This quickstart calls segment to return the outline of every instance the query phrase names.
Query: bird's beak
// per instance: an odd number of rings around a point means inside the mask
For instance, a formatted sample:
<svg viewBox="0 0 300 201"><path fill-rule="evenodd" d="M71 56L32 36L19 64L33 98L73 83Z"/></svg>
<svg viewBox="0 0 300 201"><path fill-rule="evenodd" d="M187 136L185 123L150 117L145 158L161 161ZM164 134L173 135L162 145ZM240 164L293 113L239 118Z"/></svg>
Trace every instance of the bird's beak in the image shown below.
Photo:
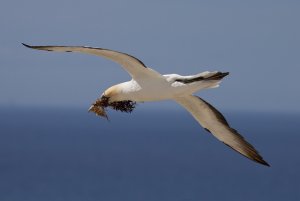
<svg viewBox="0 0 300 201"><path fill-rule="evenodd" d="M93 105L89 108L88 112L94 112L97 116L101 116L107 119L108 119L108 117L104 107L100 106L97 106Z"/></svg>
<svg viewBox="0 0 300 201"><path fill-rule="evenodd" d="M108 105L108 98L104 96L100 97L102 98L97 99L95 103L92 104L88 111L89 112L94 112L97 116L101 116L107 119L108 121L108 117L106 112L105 109Z"/></svg>

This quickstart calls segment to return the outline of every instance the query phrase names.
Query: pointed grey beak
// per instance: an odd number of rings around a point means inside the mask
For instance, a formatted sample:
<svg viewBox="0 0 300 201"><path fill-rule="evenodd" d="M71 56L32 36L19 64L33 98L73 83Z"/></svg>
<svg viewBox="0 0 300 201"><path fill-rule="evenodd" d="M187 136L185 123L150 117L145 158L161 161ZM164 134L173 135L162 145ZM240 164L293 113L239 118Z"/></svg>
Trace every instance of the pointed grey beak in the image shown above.
<svg viewBox="0 0 300 201"><path fill-rule="evenodd" d="M97 116L101 116L107 119L108 120L109 120L107 115L105 109L108 105L108 99L110 99L104 96L100 97L102 98L97 99L95 103L92 104L88 111L89 112L94 112Z"/></svg>
<svg viewBox="0 0 300 201"><path fill-rule="evenodd" d="M107 119L108 121L108 117L104 107L103 106L99 106L92 104L88 111L89 112L94 112L97 116L101 116Z"/></svg>

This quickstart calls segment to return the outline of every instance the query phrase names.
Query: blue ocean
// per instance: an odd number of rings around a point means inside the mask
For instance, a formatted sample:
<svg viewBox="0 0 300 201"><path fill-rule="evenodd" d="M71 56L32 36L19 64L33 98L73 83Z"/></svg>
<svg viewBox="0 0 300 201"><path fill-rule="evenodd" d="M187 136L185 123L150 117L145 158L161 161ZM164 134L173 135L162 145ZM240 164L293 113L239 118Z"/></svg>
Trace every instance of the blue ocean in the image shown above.
<svg viewBox="0 0 300 201"><path fill-rule="evenodd" d="M293 201L300 200L300 135L299 131L300 119L300 114L293 113L235 112L225 111L224 114L233 127L237 129L247 140L257 148L271 167L267 167L253 162L238 154L217 140L207 132L186 112L180 111L148 110L138 109L132 114L110 113L110 121L105 120L89 113L84 109L24 108L1 108L0 116L0 201L83 201L159 201L173 201L226 200L230 201L275 200L286 200Z"/></svg>

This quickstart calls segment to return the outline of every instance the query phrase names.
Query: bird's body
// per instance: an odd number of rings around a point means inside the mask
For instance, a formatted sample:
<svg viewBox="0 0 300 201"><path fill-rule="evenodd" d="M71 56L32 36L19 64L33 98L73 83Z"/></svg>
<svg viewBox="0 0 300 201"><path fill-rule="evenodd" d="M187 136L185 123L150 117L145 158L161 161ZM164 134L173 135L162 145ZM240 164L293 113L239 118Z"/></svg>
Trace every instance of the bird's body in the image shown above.
<svg viewBox="0 0 300 201"><path fill-rule="evenodd" d="M153 77L150 79L139 79L137 80L133 79L129 81L118 84L111 87L104 92L104 95L110 96L112 102L116 101L131 100L137 102L157 101L166 100L172 100L177 97L180 97L192 94L203 89L208 88L217 87L220 81L218 80L206 80L196 82L188 83L183 83L175 80L179 79L190 79L191 76L182 76L175 74L167 74L169 75L157 76ZM217 72L212 73L206 72L197 74L198 77L207 74L213 74Z"/></svg>
<svg viewBox="0 0 300 201"><path fill-rule="evenodd" d="M31 46L22 44L27 47L40 50L64 52L77 52L96 55L112 60L120 64L131 76L132 80L115 85L107 89L88 110L96 113L96 114L107 118L106 107L125 112L132 112L136 102L142 102L166 100L171 100L175 101L189 111L192 115L204 128L204 129L212 134L218 139L236 151L248 158L256 162L269 166L269 165L259 154L252 145L247 142L235 129L231 128L227 121L221 113L207 102L193 94L198 91L205 89L218 87L221 79L229 74L216 71L212 72L207 71L194 75L184 76L173 74L162 75L154 70L145 66L143 62L136 58L128 54L106 49L81 46Z"/></svg>

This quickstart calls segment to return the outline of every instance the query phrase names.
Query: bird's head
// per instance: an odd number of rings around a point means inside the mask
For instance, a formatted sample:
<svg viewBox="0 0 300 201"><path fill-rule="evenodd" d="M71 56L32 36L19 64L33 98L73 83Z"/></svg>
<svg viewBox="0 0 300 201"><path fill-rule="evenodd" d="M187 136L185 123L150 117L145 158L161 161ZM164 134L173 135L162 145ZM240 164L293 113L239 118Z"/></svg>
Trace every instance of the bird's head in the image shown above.
<svg viewBox="0 0 300 201"><path fill-rule="evenodd" d="M102 97L106 98L105 97L109 98L109 102L111 102L118 101L120 97L120 96L122 93L122 88L120 84L112 86L105 90L105 91L102 95Z"/></svg>
<svg viewBox="0 0 300 201"><path fill-rule="evenodd" d="M101 97L96 100L95 103L93 103L89 109L89 112L94 112L97 116L101 116L106 118L107 120L108 118L106 111L107 106L108 107L117 111L131 113L135 107L136 103L136 102L129 100L118 100L121 92L121 89L117 86L119 85L116 85L109 88L103 93Z"/></svg>

